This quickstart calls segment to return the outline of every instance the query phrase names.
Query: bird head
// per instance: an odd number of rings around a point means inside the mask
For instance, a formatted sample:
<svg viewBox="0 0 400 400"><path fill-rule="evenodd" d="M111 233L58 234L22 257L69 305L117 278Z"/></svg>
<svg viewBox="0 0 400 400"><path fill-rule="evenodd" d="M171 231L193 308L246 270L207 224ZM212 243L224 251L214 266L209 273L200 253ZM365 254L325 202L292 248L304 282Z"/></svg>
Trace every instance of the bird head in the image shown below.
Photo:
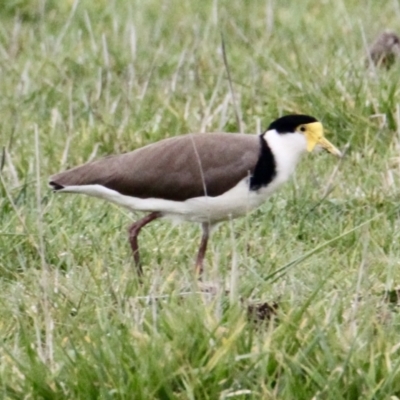
<svg viewBox="0 0 400 400"><path fill-rule="evenodd" d="M285 138L285 143L290 141L293 146L297 146L299 151L306 150L309 152L313 151L315 147L319 146L333 154L340 157L342 154L337 148L324 137L324 132L322 124L313 117L306 115L288 115L280 118L271 123L265 134L267 136L270 131L282 138ZM297 140L294 140L289 136L294 135ZM286 138L287 134L289 137Z"/></svg>

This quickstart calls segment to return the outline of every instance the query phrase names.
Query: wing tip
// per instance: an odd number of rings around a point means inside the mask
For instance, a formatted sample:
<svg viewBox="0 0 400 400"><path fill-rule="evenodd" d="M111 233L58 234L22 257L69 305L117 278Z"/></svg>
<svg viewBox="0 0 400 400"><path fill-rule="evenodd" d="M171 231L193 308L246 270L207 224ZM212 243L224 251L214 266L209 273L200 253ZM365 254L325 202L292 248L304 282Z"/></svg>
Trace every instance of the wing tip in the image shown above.
<svg viewBox="0 0 400 400"><path fill-rule="evenodd" d="M50 178L49 185L53 190L54 192L59 191L65 188L66 187L58 183Z"/></svg>

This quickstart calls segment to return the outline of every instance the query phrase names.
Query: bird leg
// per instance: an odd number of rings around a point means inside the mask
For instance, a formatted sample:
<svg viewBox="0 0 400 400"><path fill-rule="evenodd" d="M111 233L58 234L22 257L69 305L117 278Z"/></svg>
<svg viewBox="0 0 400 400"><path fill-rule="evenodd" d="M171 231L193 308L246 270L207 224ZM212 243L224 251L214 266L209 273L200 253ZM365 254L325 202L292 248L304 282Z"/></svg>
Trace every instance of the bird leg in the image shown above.
<svg viewBox="0 0 400 400"><path fill-rule="evenodd" d="M142 228L149 223L154 220L161 217L163 215L159 212L153 212L132 224L128 230L129 235L129 239L133 254L133 256L138 275L141 276L143 273L140 258L138 242L138 236Z"/></svg>
<svg viewBox="0 0 400 400"><path fill-rule="evenodd" d="M202 226L202 237L200 245L198 252L195 266L196 274L199 277L200 281L202 276L203 270L203 263L207 247L210 231L210 224L208 223L203 223Z"/></svg>

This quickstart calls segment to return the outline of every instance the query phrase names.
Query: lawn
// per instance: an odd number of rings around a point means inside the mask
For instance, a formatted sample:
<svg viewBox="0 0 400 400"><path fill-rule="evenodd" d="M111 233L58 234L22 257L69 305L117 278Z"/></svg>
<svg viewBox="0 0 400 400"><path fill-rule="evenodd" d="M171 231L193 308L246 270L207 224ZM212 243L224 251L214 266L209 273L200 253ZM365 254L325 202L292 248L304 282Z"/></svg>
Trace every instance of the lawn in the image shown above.
<svg viewBox="0 0 400 400"><path fill-rule="evenodd" d="M385 28L399 29L400 7L397 1L315 0L296 1L182 0L3 0L0 15L0 395L1 399L400 399L400 206L400 61L391 69L365 69L366 46ZM127 226L139 217L100 200L76 195L54 195L47 186L48 175L108 154L125 152L164 138L199 131L260 132L275 118L288 113L307 113L323 121L328 139L347 154L340 160L321 152L305 156L293 179L260 208L241 219L222 223L213 234L206 261L205 280L214 290L203 294L192 270L201 232L195 224L157 221L145 228L139 238L145 274L142 285L137 281L127 236ZM273 318L259 320L247 311L261 304L275 305ZM232 96L221 44L225 46L235 101Z"/></svg>

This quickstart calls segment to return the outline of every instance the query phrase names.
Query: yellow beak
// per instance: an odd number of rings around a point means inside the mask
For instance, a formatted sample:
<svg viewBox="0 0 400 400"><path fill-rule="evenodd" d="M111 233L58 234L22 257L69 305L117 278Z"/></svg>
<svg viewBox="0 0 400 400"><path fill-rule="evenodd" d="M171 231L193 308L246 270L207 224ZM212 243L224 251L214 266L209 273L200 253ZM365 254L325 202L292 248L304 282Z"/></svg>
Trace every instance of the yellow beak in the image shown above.
<svg viewBox="0 0 400 400"><path fill-rule="evenodd" d="M341 158L342 154L332 143L330 143L324 136L322 123L318 122L314 122L306 125L306 130L304 133L306 137L307 141L307 151L312 152L316 145L318 145L325 149L329 152Z"/></svg>

